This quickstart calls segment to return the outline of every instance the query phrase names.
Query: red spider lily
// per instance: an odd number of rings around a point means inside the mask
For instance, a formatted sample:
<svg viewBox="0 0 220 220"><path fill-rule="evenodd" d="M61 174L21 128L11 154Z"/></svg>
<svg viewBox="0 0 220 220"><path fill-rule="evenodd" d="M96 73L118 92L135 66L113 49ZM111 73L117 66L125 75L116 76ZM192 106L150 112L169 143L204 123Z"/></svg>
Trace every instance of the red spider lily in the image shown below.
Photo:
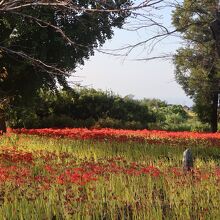
<svg viewBox="0 0 220 220"><path fill-rule="evenodd" d="M32 153L27 152L19 151L12 149L8 149L10 150L3 150L1 154L0 152L0 158L3 160L5 160L9 162L16 163L20 162L21 163L27 163L31 164L33 161L33 157Z"/></svg>
<svg viewBox="0 0 220 220"><path fill-rule="evenodd" d="M216 173L216 177L217 175L220 179L220 168L218 168L220 167L216 168L215 173Z"/></svg>
<svg viewBox="0 0 220 220"><path fill-rule="evenodd" d="M143 174L147 174L157 172L159 172L158 168L155 167L151 165L147 167L141 169L141 171Z"/></svg>
<svg viewBox="0 0 220 220"><path fill-rule="evenodd" d="M19 133L48 136L55 137L65 137L75 139L83 139L81 140L87 139L104 140L127 141L147 142L150 144L165 144L170 143L168 144L175 145L180 144L185 145L188 143L204 142L210 146L220 146L220 133L210 133L188 132L174 132L155 130L135 130L137 131L132 130L112 129L94 129L76 128L56 129L49 128L45 129L21 129L13 130L14 133Z"/></svg>
<svg viewBox="0 0 220 220"><path fill-rule="evenodd" d="M38 151L31 153L15 150L17 149L5 149L0 155L1 160L0 167L0 186L7 185L11 185L17 188L26 186L31 188L33 186L41 191L50 190L54 185L62 188L71 186L85 188L84 186L93 187L100 183L101 184L106 184L114 178L120 178L126 180L128 183L137 177L140 178L151 178L154 180L158 177L162 179L171 180L177 183L184 185L190 184L191 180L193 184L200 184L202 181L213 180L218 183L220 180L220 168L210 168L211 171L195 169L188 173L184 173L181 168L177 167L169 168L162 168L151 165L147 166L139 162L131 162L127 161L122 157L118 157L105 159L101 159L97 162L93 160L81 160L71 163L71 154L65 154L63 158L69 158L68 161L62 160L60 161L60 154L53 153L45 151ZM187 177L189 177L190 181L189 182Z"/></svg>
<svg viewBox="0 0 220 220"><path fill-rule="evenodd" d="M124 174L125 173L129 175L132 175L137 176L141 175L141 171L137 170L133 168L132 168L125 170Z"/></svg>
<svg viewBox="0 0 220 220"><path fill-rule="evenodd" d="M51 174L55 173L57 171L50 165L45 165L44 169Z"/></svg>
<svg viewBox="0 0 220 220"><path fill-rule="evenodd" d="M65 172L58 176L57 181L60 184L73 183L81 185L85 185L87 183L92 181L96 181L98 179L95 176L95 174L91 172L79 173L74 171L75 169L71 170L69 170L63 171ZM77 170L81 170L83 169L77 168Z"/></svg>
<svg viewBox="0 0 220 220"><path fill-rule="evenodd" d="M174 168L171 169L171 172L176 176L182 176L183 174L182 169L174 167Z"/></svg>
<svg viewBox="0 0 220 220"><path fill-rule="evenodd" d="M12 182L16 184L17 185L19 185L23 183L26 183L31 175L31 170L27 168L12 166L8 166L6 167L0 167L0 182L1 184L7 182Z"/></svg>

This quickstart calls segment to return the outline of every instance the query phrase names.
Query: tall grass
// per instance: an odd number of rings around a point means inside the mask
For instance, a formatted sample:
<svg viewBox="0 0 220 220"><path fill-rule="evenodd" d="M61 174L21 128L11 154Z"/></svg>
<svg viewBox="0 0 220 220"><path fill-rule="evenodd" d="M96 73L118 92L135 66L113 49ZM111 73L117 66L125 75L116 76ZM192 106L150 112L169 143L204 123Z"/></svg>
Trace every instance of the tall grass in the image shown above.
<svg viewBox="0 0 220 220"><path fill-rule="evenodd" d="M81 219L127 219L150 219L217 219L220 215L220 189L219 184L220 176L218 168L220 151L218 147L208 148L204 146L191 146L195 160L195 172L183 173L181 168L182 164L182 156L185 146L173 146L151 145L144 143L127 142L121 143L72 140L67 139L20 135L11 135L0 138L0 157L1 161L0 174L0 219L18 220L23 219ZM57 177L68 177L67 170L82 169L82 174L89 172L94 174L94 179L85 183L79 183L65 178L61 181ZM3 168L7 170L9 175L6 179L2 178L5 174Z"/></svg>

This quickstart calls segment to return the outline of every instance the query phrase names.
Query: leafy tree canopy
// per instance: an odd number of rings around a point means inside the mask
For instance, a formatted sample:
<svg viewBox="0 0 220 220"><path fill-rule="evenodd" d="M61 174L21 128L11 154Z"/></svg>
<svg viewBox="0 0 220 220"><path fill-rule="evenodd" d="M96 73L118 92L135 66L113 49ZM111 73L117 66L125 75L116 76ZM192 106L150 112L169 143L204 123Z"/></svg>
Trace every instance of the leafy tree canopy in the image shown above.
<svg viewBox="0 0 220 220"><path fill-rule="evenodd" d="M174 25L180 33L185 42L181 48L179 49L174 57L174 61L176 69L175 74L177 82L180 84L185 91L193 100L195 104L195 109L197 112L199 117L202 121L210 123L213 131L217 131L217 107L218 103L219 81L220 74L219 67L220 62L216 50L216 46L210 26L212 22L216 17L216 13L218 1L212 0L198 0L192 1L188 0L184 0L182 5L178 5L173 13L173 23Z"/></svg>
<svg viewBox="0 0 220 220"><path fill-rule="evenodd" d="M0 67L1 71L5 71L7 75L1 82L1 90L14 94L15 91L24 93L42 85L46 86L55 87L57 82L64 86L67 86L66 79L69 73L75 69L77 65L82 65L85 59L94 54L94 49L103 44L106 40L111 38L113 34L112 27L121 27L128 13L121 14L108 12L98 13L92 13L63 10L59 11L49 6L47 7L30 7L11 12L11 11L0 14L0 51L1 55L0 60ZM130 5L132 2L125 0L120 0L116 1L109 1L108 8L119 8L125 4ZM78 7L94 7L94 4L102 4L95 1L84 1L77 1ZM31 59L25 59L26 54ZM21 58L20 54L24 54L23 59ZM40 65L42 61L46 65Z"/></svg>
<svg viewBox="0 0 220 220"><path fill-rule="evenodd" d="M0 125L2 120L6 103L13 104L13 100L18 98L22 99L24 105L30 102L37 89L43 86L55 90L59 84L65 88L68 88L67 78L74 70L79 65L83 65L85 59L94 54L94 50L100 46L102 46L105 41L113 36L113 27L122 27L125 20L129 15L129 11L122 11L119 9L128 7L133 3L129 0L103 1L98 1L82 0L76 1L69 1L75 8L62 7L58 8L47 3L47 1L35 1L41 4L34 5L32 1L24 1L25 4L16 4L20 1L2 1L0 5L0 104ZM91 10L80 10L83 9L94 9L92 8L105 10L94 12Z"/></svg>

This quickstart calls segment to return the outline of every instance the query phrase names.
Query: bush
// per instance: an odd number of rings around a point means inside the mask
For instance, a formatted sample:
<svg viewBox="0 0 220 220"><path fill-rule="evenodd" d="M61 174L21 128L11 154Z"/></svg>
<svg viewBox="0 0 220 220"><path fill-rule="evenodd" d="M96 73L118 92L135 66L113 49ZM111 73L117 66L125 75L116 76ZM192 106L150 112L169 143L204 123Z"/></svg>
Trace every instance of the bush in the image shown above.
<svg viewBox="0 0 220 220"><path fill-rule="evenodd" d="M185 130L190 131L209 131L209 125L200 123L195 115L192 111L186 110L182 105L169 105L165 102L155 99L150 100L146 99L140 100L136 100L129 96L123 98L110 92L105 92L100 90L88 89L62 91L55 92L41 89L33 101L25 108L21 108L19 102L14 103L14 106L11 106L8 112L9 126L15 128L19 128L23 127L28 128L38 128L55 127L59 128L68 127L85 127L89 128L93 127L100 128L142 129L153 129L175 131L181 131Z"/></svg>
<svg viewBox="0 0 220 220"><path fill-rule="evenodd" d="M147 128L138 121L125 121L117 119L113 119L113 118L108 117L106 118L101 118L95 123L94 128L109 128L126 129L132 129L134 130Z"/></svg>

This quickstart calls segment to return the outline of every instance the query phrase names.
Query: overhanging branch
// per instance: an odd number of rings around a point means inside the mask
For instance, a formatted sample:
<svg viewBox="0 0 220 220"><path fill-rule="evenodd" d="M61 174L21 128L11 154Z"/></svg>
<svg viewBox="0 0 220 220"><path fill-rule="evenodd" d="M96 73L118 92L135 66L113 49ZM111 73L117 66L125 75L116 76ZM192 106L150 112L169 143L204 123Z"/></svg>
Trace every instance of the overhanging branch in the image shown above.
<svg viewBox="0 0 220 220"><path fill-rule="evenodd" d="M21 51L17 51L1 46L0 45L0 50L8 54L13 55L20 57L21 57L26 60L30 62L31 65L38 67L44 71L50 74L57 75L69 76L70 74L64 70L61 69L56 67L43 62L44 61L42 61L31 56Z"/></svg>
<svg viewBox="0 0 220 220"><path fill-rule="evenodd" d="M119 8L114 8L114 6L108 5L102 5L98 7L94 8L89 8L81 7L72 3L71 1L65 0L52 0L48 1L44 0L10 0L6 1L2 0L0 3L0 13L3 12L10 11L14 11L25 8L32 7L53 7L57 9L61 8L75 11L80 12L87 12L91 13L98 12L113 12L117 13L129 11L129 12L141 9L148 7L152 7L164 1L165 0L147 0L143 1L137 5L131 6L126 6ZM97 3L99 2L97 1L93 1ZM109 7L112 9L108 9L107 7ZM99 8L102 7L104 8Z"/></svg>

